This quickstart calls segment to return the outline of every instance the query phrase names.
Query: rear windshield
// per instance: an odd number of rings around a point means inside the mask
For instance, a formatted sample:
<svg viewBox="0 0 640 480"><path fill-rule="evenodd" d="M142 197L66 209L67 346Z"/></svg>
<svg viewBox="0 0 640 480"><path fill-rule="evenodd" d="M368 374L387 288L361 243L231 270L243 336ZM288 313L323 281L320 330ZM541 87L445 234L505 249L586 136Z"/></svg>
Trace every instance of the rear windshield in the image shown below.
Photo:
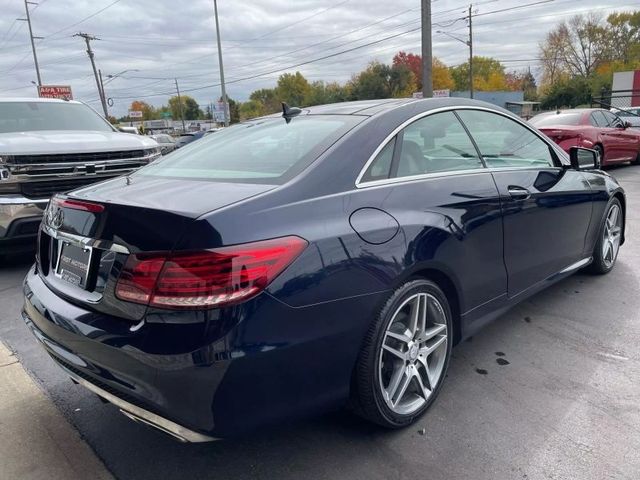
<svg viewBox="0 0 640 480"><path fill-rule="evenodd" d="M135 175L143 175L256 183L277 184L283 183L300 172L343 135L361 121L363 117L340 115L324 115L310 116L304 115L294 118L288 123L282 118L268 118L240 124L220 130L214 135L204 137L139 170Z"/></svg>
<svg viewBox="0 0 640 480"><path fill-rule="evenodd" d="M76 103L27 102L0 102L0 133L57 130L73 130L92 131L113 132L114 130L103 118L90 108L85 105Z"/></svg>
<svg viewBox="0 0 640 480"><path fill-rule="evenodd" d="M568 125L580 125L583 114L582 112L565 112L557 114L556 113L548 114L544 114L536 116L529 120L529 123L539 128L547 126Z"/></svg>

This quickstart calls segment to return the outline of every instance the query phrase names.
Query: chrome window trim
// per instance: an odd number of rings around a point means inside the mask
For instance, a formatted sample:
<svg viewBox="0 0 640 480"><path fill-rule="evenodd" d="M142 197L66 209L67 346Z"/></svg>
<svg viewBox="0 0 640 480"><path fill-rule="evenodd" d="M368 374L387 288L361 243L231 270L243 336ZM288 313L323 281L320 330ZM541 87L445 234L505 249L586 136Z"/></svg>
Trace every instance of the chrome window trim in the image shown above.
<svg viewBox="0 0 640 480"><path fill-rule="evenodd" d="M475 169L444 171L401 177L389 178L365 182L361 182L366 172L377 156L396 135L410 124L425 117L435 114L450 111L456 112L462 110L477 110L500 115L513 121L524 127L536 136L555 152L559 159L565 154L564 151L558 150L557 145L550 142L530 125L520 119L500 111L485 107L479 106L469 106L462 105L458 106L452 106L442 107L419 113L406 120L391 132L374 151L367 161L357 177L355 183L355 187L359 189L375 186L421 180L429 178L436 178L445 176L462 175L466 175L485 172L534 169L537 170L550 168L555 169L562 168L558 166L532 167L485 167L481 166ZM469 134L470 138L474 141L473 137Z"/></svg>

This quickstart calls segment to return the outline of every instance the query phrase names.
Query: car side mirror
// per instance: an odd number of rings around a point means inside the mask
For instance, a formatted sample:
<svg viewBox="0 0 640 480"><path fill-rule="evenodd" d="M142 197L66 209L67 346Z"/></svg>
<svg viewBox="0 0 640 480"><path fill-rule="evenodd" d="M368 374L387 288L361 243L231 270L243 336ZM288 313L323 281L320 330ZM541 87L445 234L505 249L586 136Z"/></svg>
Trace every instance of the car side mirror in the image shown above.
<svg viewBox="0 0 640 480"><path fill-rule="evenodd" d="M623 124L623 128L627 129L628 128L632 127L632 124L628 121L624 121Z"/></svg>
<svg viewBox="0 0 640 480"><path fill-rule="evenodd" d="M571 147L569 152L571 167L576 170L587 170L600 168L601 161L599 153L596 150L579 147Z"/></svg>

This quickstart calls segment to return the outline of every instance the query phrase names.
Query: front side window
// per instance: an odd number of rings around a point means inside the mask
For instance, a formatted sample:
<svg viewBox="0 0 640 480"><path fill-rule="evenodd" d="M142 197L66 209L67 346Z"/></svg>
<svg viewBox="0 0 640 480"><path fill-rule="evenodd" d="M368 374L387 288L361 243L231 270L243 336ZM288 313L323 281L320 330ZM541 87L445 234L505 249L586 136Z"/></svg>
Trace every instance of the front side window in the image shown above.
<svg viewBox="0 0 640 480"><path fill-rule="evenodd" d="M90 131L113 132L114 130L107 121L86 105L78 103L62 102L26 101L12 102L0 102L0 133L43 131L59 130L64 131Z"/></svg>
<svg viewBox="0 0 640 480"><path fill-rule="evenodd" d="M499 114L477 110L459 110L458 114L474 139L487 166L491 168L512 167L530 168L534 167L551 167L555 165L555 160L550 146L530 130L512 119Z"/></svg>
<svg viewBox="0 0 640 480"><path fill-rule="evenodd" d="M137 174L143 175L211 180L274 184L280 184L291 178L313 162L323 152L364 118L350 115L304 115L293 118L288 123L282 117L261 119L256 121L238 124L189 144L166 157L138 170Z"/></svg>

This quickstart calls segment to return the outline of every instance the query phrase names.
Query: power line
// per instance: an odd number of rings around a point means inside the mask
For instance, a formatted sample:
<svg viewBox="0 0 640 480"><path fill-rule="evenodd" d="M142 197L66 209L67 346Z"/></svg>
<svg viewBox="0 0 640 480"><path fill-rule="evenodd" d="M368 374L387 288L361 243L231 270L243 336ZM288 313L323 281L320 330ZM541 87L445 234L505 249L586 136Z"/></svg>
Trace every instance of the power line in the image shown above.
<svg viewBox="0 0 640 480"><path fill-rule="evenodd" d="M115 5L122 0L115 0L108 5L85 17L79 21L69 25L45 36L45 40L49 40L52 37L64 31L72 28L96 16Z"/></svg>

